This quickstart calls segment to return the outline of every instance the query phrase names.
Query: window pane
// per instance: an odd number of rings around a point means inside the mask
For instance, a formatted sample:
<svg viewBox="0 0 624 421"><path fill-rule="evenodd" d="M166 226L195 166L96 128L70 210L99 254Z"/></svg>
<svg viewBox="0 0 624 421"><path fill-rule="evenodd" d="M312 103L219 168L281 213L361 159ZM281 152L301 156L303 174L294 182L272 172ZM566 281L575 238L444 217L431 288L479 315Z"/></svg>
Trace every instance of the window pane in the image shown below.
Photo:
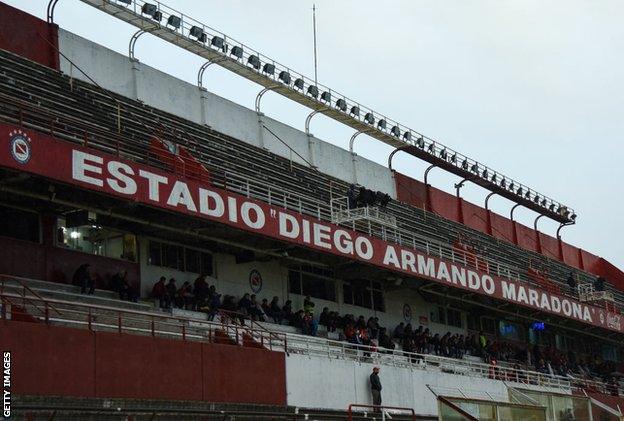
<svg viewBox="0 0 624 421"><path fill-rule="evenodd" d="M289 289L290 293L297 294L301 294L301 289L300 274L296 271L290 270L288 275L289 285Z"/></svg>
<svg viewBox="0 0 624 421"><path fill-rule="evenodd" d="M444 307L438 307L438 323L442 324L446 324L446 312Z"/></svg>
<svg viewBox="0 0 624 421"><path fill-rule="evenodd" d="M163 256L164 262L163 266L169 267L174 269L183 270L181 259L181 251L179 246L172 245L168 244L163 244Z"/></svg>
<svg viewBox="0 0 624 421"><path fill-rule="evenodd" d="M160 266L162 266L161 253L161 244L157 242L153 241L149 241L149 259L148 263L151 265Z"/></svg>
<svg viewBox="0 0 624 421"><path fill-rule="evenodd" d="M350 283L345 282L344 284L343 282L343 300L345 304L353 304L353 294L352 287Z"/></svg>
<svg viewBox="0 0 624 421"><path fill-rule="evenodd" d="M198 274L201 273L200 264L200 252L196 250L190 249L185 249L185 271L194 273Z"/></svg>
<svg viewBox="0 0 624 421"><path fill-rule="evenodd" d="M1 206L0 209L0 235L17 239L35 242L39 242L39 218L37 214L16 209Z"/></svg>
<svg viewBox="0 0 624 421"><path fill-rule="evenodd" d="M336 291L335 282L327 280L325 280L325 299L331 301L336 301Z"/></svg>
<svg viewBox="0 0 624 421"><path fill-rule="evenodd" d="M374 310L384 312L385 310L385 306L384 301L383 294L381 291L375 290L373 292L373 305Z"/></svg>
<svg viewBox="0 0 624 421"><path fill-rule="evenodd" d="M213 256L209 253L202 252L200 257L201 261L201 269L200 273L205 275L212 276L213 274Z"/></svg>

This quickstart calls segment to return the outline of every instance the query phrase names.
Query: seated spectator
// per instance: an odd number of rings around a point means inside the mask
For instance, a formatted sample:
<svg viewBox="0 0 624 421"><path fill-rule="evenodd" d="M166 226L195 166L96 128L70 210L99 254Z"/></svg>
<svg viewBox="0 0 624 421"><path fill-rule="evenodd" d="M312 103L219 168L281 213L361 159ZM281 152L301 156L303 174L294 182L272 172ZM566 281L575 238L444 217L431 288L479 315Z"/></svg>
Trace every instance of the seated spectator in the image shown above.
<svg viewBox="0 0 624 421"><path fill-rule="evenodd" d="M208 309L208 320L212 321L217 313L218 313L222 306L221 299L221 295L215 292L211 297Z"/></svg>
<svg viewBox="0 0 624 421"><path fill-rule="evenodd" d="M367 326L368 332L369 337L376 340L378 337L379 327L378 318L374 317L370 317L367 322Z"/></svg>
<svg viewBox="0 0 624 421"><path fill-rule="evenodd" d="M267 313L268 316L272 318L274 322L281 325L284 318L284 313L280 307L279 304L279 298L276 296L274 296L269 306L269 313Z"/></svg>
<svg viewBox="0 0 624 421"><path fill-rule="evenodd" d="M387 333L387 329L382 327L379 331L379 340L378 342L379 346L388 350L394 350L395 348L395 344Z"/></svg>
<svg viewBox="0 0 624 421"><path fill-rule="evenodd" d="M326 327L329 332L330 318L330 312L328 307L324 307L319 317L319 324Z"/></svg>
<svg viewBox="0 0 624 421"><path fill-rule="evenodd" d="M205 276L201 275L194 281L193 290L194 295L195 299L195 307L200 308L204 307L209 293L209 289L208 285L205 280Z"/></svg>
<svg viewBox="0 0 624 421"><path fill-rule="evenodd" d="M177 303L178 307L188 310L188 309L193 307L194 297L192 293L192 287L189 281L185 281L182 286L178 289L177 294Z"/></svg>
<svg viewBox="0 0 624 421"><path fill-rule="evenodd" d="M174 278L170 278L168 283L166 286L166 290L168 302L170 307L175 304L176 294L177 292L176 281Z"/></svg>
<svg viewBox="0 0 624 421"><path fill-rule="evenodd" d="M169 308L170 303L168 297L167 291L165 283L166 279L164 276L161 276L158 282L154 284L151 294L152 298L159 300L159 307L164 309Z"/></svg>
<svg viewBox="0 0 624 421"><path fill-rule="evenodd" d="M138 302L138 294L135 288L130 285L127 280L127 270L121 270L114 275L111 280L111 289L119 294L120 300L126 300L134 302Z"/></svg>
<svg viewBox="0 0 624 421"><path fill-rule="evenodd" d="M268 317L270 317L271 312L270 307L268 301L268 299L264 298L263 300L262 298L261 308L264 314Z"/></svg>
<svg viewBox="0 0 624 421"><path fill-rule="evenodd" d="M310 296L309 295L305 297L303 309L305 314L313 316L314 314L314 310L315 304L311 300Z"/></svg>
<svg viewBox="0 0 624 421"><path fill-rule="evenodd" d="M81 287L81 294L85 294L92 295L94 292L95 284L90 272L90 264L86 263L78 267L73 276L73 284Z"/></svg>
<svg viewBox="0 0 624 421"><path fill-rule="evenodd" d="M252 304L249 293L245 293L238 303L238 308L239 312L245 315L249 316L252 305Z"/></svg>
<svg viewBox="0 0 624 421"><path fill-rule="evenodd" d="M294 326L294 316L292 308L292 301L288 299L282 308L282 311L283 317L289 324Z"/></svg>
<svg viewBox="0 0 624 421"><path fill-rule="evenodd" d="M257 297L254 293L250 298L250 304L247 315L253 320L263 322L265 321L264 313L261 306L257 301Z"/></svg>
<svg viewBox="0 0 624 421"><path fill-rule="evenodd" d="M404 336L405 326L404 322L400 322L399 325L397 325L393 332L393 338L400 340L402 340Z"/></svg>
<svg viewBox="0 0 624 421"><path fill-rule="evenodd" d="M221 309L222 309L227 312L234 313L237 311L238 307L233 296L229 295L225 295L223 298L223 303L222 301Z"/></svg>

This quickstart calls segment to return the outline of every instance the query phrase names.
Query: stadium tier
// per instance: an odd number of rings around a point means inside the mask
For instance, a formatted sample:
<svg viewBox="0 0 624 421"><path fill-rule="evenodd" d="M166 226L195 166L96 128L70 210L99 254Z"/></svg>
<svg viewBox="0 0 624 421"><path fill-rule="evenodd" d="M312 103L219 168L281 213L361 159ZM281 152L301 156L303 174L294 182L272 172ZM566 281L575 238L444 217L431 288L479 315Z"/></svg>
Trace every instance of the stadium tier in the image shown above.
<svg viewBox="0 0 624 421"><path fill-rule="evenodd" d="M463 419L564 419L571 411L577 419L621 419L622 390L624 275L602 258L510 220L219 97L4 4L0 3L0 122L0 306L0 348L9 364L9 411L31 419L52 413L72 417L268 419ZM133 10L156 19L164 8L144 2L103 0L105 7ZM384 388L382 407L374 400L377 368Z"/></svg>

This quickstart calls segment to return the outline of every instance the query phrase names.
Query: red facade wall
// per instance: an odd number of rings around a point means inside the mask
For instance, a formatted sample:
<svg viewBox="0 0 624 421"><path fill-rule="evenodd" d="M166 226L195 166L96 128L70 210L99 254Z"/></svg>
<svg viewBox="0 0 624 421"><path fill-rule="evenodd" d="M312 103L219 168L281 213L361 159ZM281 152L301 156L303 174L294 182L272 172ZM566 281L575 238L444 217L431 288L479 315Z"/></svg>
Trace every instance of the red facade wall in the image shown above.
<svg viewBox="0 0 624 421"><path fill-rule="evenodd" d="M487 234L488 232L488 217L487 212L485 209L463 200L461 200L462 213L464 224L474 229Z"/></svg>
<svg viewBox="0 0 624 421"><path fill-rule="evenodd" d="M599 263L600 257L588 252L584 250L581 250L581 256L584 270L588 271L592 273L596 273L595 271Z"/></svg>
<svg viewBox="0 0 624 421"><path fill-rule="evenodd" d="M517 245L525 249L536 252L539 252L539 248L538 239L536 231L519 223L513 222L516 230Z"/></svg>
<svg viewBox="0 0 624 421"><path fill-rule="evenodd" d="M429 191L429 194L431 206L431 211L447 219L457 222L461 222L457 197L432 187Z"/></svg>
<svg viewBox="0 0 624 421"><path fill-rule="evenodd" d="M199 400L211 402L229 402L286 405L285 354L259 349L236 346L189 342L122 334L100 332L20 322L4 321L0 325L0 342L4 349L12 350L13 392L17 394L42 395L58 395L82 397L114 397L121 398Z"/></svg>
<svg viewBox="0 0 624 421"><path fill-rule="evenodd" d="M393 171L397 193L397 199L402 202L420 208L427 208L427 188L425 184L419 181L395 171Z"/></svg>
<svg viewBox="0 0 624 421"><path fill-rule="evenodd" d="M490 212L492 228L492 235L497 238L513 243L514 241L514 226L510 220L492 212Z"/></svg>
<svg viewBox="0 0 624 421"><path fill-rule="evenodd" d="M7 50L24 57L57 70L59 69L58 43L58 28L55 24L50 24L18 9L12 7L0 2L0 49Z"/></svg>
<svg viewBox="0 0 624 421"><path fill-rule="evenodd" d="M560 258L559 253L559 241L555 238L539 232L539 236L543 255L553 258L558 259Z"/></svg>
<svg viewBox="0 0 624 421"><path fill-rule="evenodd" d="M564 242L561 242L563 261L567 264L576 268L581 269L582 267L581 265L579 249L575 247Z"/></svg>

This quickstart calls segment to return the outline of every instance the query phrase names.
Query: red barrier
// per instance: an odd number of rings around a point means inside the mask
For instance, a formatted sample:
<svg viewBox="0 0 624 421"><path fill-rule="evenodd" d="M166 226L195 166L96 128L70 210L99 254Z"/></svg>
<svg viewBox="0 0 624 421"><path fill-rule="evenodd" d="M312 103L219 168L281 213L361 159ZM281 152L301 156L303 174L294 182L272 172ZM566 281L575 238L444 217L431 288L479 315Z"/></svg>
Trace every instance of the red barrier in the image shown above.
<svg viewBox="0 0 624 421"><path fill-rule="evenodd" d="M454 196L434 188L429 188L429 194L431 206L431 211L447 219L457 222L461 222L458 203L458 199Z"/></svg>
<svg viewBox="0 0 624 421"><path fill-rule="evenodd" d="M394 171L394 175L397 193L397 199L401 202L406 203L419 208L427 208L427 189L424 183L409 177L398 172Z"/></svg>
<svg viewBox="0 0 624 421"><path fill-rule="evenodd" d="M514 228L512 223L510 220L492 212L490 212L491 221L492 227L492 235L496 238L504 240L511 243L514 243Z"/></svg>
<svg viewBox="0 0 624 421"><path fill-rule="evenodd" d="M581 261L580 256L580 251L578 248L568 244L564 242L561 242L563 261L567 264L578 269L582 269Z"/></svg>
<svg viewBox="0 0 624 421"><path fill-rule="evenodd" d="M58 48L58 26L48 23L20 10L0 2L0 48L14 53L59 71L59 57L56 48Z"/></svg>
<svg viewBox="0 0 624 421"><path fill-rule="evenodd" d="M517 245L531 251L538 252L540 251L539 248L538 240L536 231L519 223L515 222L514 221L514 225L516 232Z"/></svg>
<svg viewBox="0 0 624 421"><path fill-rule="evenodd" d="M488 215L486 210L482 208L464 200L461 200L461 205L463 220L464 224L480 232L488 234L489 233L488 224Z"/></svg>
<svg viewBox="0 0 624 421"><path fill-rule="evenodd" d="M552 237L542 233L539 233L542 254L549 257L556 259L560 259L559 244L558 240Z"/></svg>
<svg viewBox="0 0 624 421"><path fill-rule="evenodd" d="M258 349L102 332L98 332L38 324L10 321L3 321L0 325L0 343L12 352L13 372L20 374L12 377L12 391L17 394L32 395L57 395L81 397L110 397L144 399L175 399L279 405L286 405L285 355L281 353Z"/></svg>

